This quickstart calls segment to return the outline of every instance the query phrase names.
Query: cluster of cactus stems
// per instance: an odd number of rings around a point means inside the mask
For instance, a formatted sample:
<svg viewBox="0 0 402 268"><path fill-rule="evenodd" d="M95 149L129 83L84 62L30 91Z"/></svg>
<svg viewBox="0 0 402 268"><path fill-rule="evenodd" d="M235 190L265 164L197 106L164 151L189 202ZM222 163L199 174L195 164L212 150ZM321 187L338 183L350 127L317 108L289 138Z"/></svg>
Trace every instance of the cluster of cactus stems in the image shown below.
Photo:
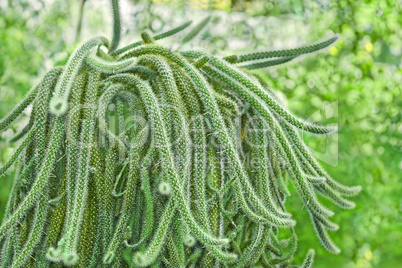
<svg viewBox="0 0 402 268"><path fill-rule="evenodd" d="M112 0L114 32L111 44L105 37L95 37L78 47L64 67L56 67L44 76L0 123L0 133L9 128L30 104L32 108L28 124L9 141L22 140L9 161L0 170L3 176L11 166L16 165L15 177L0 230L0 267L228 267L233 265L237 267L297 267L291 264L297 245L295 221L285 207L289 182L295 186L323 247L334 254L340 252L327 233L339 227L329 219L334 213L320 203L317 194L345 209L352 209L355 204L344 198L356 195L360 190L359 186L350 187L339 184L327 174L312 155L300 136L300 131L328 135L338 130L333 126L322 126L299 119L285 108L264 80L250 71L283 63L302 55L323 49L336 41L338 35L311 45L290 49L252 52L220 58L205 52L193 51L177 51L158 45L155 41L175 34L190 26L190 22L156 36L144 32L140 41L119 49L120 29L119 2ZM183 38L182 45L194 38L209 21L207 17ZM301 267L312 267L314 252L311 248Z"/></svg>

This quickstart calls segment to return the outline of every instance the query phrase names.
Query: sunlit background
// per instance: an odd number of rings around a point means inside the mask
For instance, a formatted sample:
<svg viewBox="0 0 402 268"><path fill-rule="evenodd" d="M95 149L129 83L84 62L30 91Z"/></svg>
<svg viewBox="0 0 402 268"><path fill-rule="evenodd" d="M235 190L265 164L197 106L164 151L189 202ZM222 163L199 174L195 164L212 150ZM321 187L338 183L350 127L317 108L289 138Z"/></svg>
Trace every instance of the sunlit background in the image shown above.
<svg viewBox="0 0 402 268"><path fill-rule="evenodd" d="M340 134L330 139L305 135L305 140L314 151L334 178L348 185L363 185L363 192L355 199L357 206L353 211L342 211L328 204L336 213L334 219L342 228L331 236L342 250L340 255L331 255L321 248L306 211L297 197L291 196L287 203L288 210L292 212L298 223L296 229L299 239L299 249L295 257L295 263L301 263L309 247L317 249L316 267L386 267L395 268L402 267L402 197L402 30L401 1L307 0L206 0L202 1L166 0L122 0L123 44L137 41L140 33L145 30L155 33L177 26L189 20L197 22L212 14L210 24L192 43L180 49L196 48L210 51L221 56L240 51L269 48L289 48L318 40L335 33L341 34L340 40L331 48L279 67L271 67L260 72L296 115L324 123L338 123ZM1 0L0 5L0 117L4 116L45 72L55 65L64 64L77 43L99 34L111 36L111 19L107 0L68 1L46 0ZM25 125L23 120L0 136L0 166L11 156L15 146L9 146L7 140ZM0 219L2 218L13 176L13 171L0 181ZM179 35L160 42L175 49L179 47ZM77 27L82 16L81 30ZM329 114L327 107L332 107Z"/></svg>

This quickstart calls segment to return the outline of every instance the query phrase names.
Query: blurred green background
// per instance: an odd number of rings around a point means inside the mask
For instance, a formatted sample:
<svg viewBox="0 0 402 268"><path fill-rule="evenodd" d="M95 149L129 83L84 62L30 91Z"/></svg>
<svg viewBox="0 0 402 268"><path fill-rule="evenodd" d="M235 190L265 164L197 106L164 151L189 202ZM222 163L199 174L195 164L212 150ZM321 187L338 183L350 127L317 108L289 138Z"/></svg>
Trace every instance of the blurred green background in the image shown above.
<svg viewBox="0 0 402 268"><path fill-rule="evenodd" d="M330 122L339 124L339 134L329 139L305 135L305 140L323 161L323 165L334 178L348 185L361 185L364 191L354 199L358 205L353 211L342 211L328 204L336 213L333 220L342 228L331 236L342 250L340 255L331 255L321 248L308 216L295 192L289 199L287 206L298 222L296 230L299 238L299 249L294 262L300 264L308 248L317 248L315 267L402 267L402 68L402 30L401 1L262 0L258 1L234 0L216 1L122 0L124 44L137 40L140 32L147 29L153 32L158 32L191 19L197 22L209 14L213 15L210 25L190 46L208 50L222 56L235 52L253 49L291 47L318 40L330 34L338 33L342 36L336 45L318 54L311 55L288 64L259 71L292 111L302 117L325 123ZM107 1L94 1L19 0L0 2L0 117L4 116L45 72L55 65L64 63L78 42L97 34L110 36L111 28ZM24 118L0 136L0 165L10 157L15 146L11 146L6 142L15 132L22 128L28 118ZM0 181L0 220L2 218L13 176L12 172ZM81 35L77 36L77 25L80 7L84 3ZM178 44L173 41L163 41L174 48ZM327 106L333 111L329 117Z"/></svg>

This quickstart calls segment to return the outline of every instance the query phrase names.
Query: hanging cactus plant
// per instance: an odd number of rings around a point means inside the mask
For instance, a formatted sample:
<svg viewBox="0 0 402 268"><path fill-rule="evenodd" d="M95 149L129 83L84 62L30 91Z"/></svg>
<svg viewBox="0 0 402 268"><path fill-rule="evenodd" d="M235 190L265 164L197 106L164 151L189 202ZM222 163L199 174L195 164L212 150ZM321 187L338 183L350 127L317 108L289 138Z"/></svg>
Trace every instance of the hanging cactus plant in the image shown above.
<svg viewBox="0 0 402 268"><path fill-rule="evenodd" d="M205 52L191 51L173 51L154 42L188 28L190 22L159 35L142 34L142 40L118 49L120 37L119 2L113 0L114 33L111 44L105 37L94 37L76 49L64 67L57 67L46 74L0 123L0 132L8 129L28 106L33 105L29 122L11 141L23 140L10 159L0 170L2 176L12 165L16 165L16 174L0 231L1 267L148 267L252 267L258 265L269 267L290 267L297 245L295 221L285 207L289 182L293 184L304 204L323 247L334 254L340 252L326 232L339 229L330 219L334 213L320 203L317 193L341 208L351 209L355 204L344 198L356 195L360 190L359 186L349 187L341 185L327 174L312 155L299 135L299 130L321 135L328 135L338 130L335 126L323 126L304 121L287 110L262 78L249 70L280 64L331 45L339 36L334 36L318 43L291 49L252 52L221 59ZM210 20L208 16L183 38L182 45L194 38ZM302 267L312 267L314 252L310 249ZM258 160L256 165L247 164L246 157ZM292 235L286 239L279 239L281 231Z"/></svg>

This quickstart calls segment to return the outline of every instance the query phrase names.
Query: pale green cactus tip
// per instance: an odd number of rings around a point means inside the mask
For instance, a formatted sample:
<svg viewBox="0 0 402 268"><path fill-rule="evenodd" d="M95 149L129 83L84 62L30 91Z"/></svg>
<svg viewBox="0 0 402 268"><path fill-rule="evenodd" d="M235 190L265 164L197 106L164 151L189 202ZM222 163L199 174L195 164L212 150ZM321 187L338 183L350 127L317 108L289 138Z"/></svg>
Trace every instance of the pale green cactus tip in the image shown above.
<svg viewBox="0 0 402 268"><path fill-rule="evenodd" d="M46 254L46 258L50 261L55 262L57 262L61 260L61 256L62 254L60 250L53 247L49 247Z"/></svg>
<svg viewBox="0 0 402 268"><path fill-rule="evenodd" d="M288 267L297 248L297 238L293 228L296 222L285 208L286 199L290 198L289 183L294 185L304 204L322 246L331 253L340 253L327 231L336 231L340 226L328 220L334 213L320 203L317 194L343 209L352 209L356 205L347 199L362 190L360 186L345 187L329 176L308 150L299 134L299 130L326 135L338 130L333 126L323 126L304 121L286 109L263 79L250 71L284 63L302 55L320 50L334 43L338 35L316 43L292 49L260 51L228 56L222 59L204 52L190 51L171 51L155 42L184 30L191 22L157 35L142 33L142 40L119 49L120 33L119 0L111 0L114 33L111 44L103 37L95 37L78 47L65 66L51 70L44 77L0 123L0 133L8 129L31 103L33 110L28 124L9 141L21 142L10 159L0 170L1 177L16 163L17 170L3 222L0 226L0 266L24 267L38 261L37 266L63 265L73 267L129 267L122 253L127 250L135 267L206 267L235 265L239 267L252 267L257 264L269 267ZM181 41L182 46L199 35L210 21L208 17L196 25ZM263 161L258 168L246 164L246 154ZM309 250L302 267L312 267L315 251ZM288 229L294 234L290 239L280 240L280 227ZM262 119L252 123L255 133L248 133L248 120L252 118ZM92 51L97 48L96 56Z"/></svg>
<svg viewBox="0 0 402 268"><path fill-rule="evenodd" d="M142 266L146 261L146 259L143 253L139 252L138 252L134 254L133 258L133 262L138 265Z"/></svg>
<svg viewBox="0 0 402 268"><path fill-rule="evenodd" d="M64 253L62 257L63 260L65 265L68 266L73 266L78 263L79 258L78 254L74 252L66 252L68 253Z"/></svg>
<svg viewBox="0 0 402 268"><path fill-rule="evenodd" d="M195 237L189 234L187 234L184 238L183 243L184 241L184 243L187 247L191 247L195 246L196 242L196 239L194 238Z"/></svg>
<svg viewBox="0 0 402 268"><path fill-rule="evenodd" d="M314 258L315 254L315 250L313 249L309 249L305 259L304 260L302 266L302 268L312 268L313 266Z"/></svg>
<svg viewBox="0 0 402 268"><path fill-rule="evenodd" d="M167 182L164 181L160 182L160 183L158 187L158 191L163 195L171 195L172 193L172 188L170 184Z"/></svg>
<svg viewBox="0 0 402 268"><path fill-rule="evenodd" d="M66 113L68 109L68 103L66 100L55 96L55 97L52 98L49 104L50 110L51 113L55 115L62 115Z"/></svg>

